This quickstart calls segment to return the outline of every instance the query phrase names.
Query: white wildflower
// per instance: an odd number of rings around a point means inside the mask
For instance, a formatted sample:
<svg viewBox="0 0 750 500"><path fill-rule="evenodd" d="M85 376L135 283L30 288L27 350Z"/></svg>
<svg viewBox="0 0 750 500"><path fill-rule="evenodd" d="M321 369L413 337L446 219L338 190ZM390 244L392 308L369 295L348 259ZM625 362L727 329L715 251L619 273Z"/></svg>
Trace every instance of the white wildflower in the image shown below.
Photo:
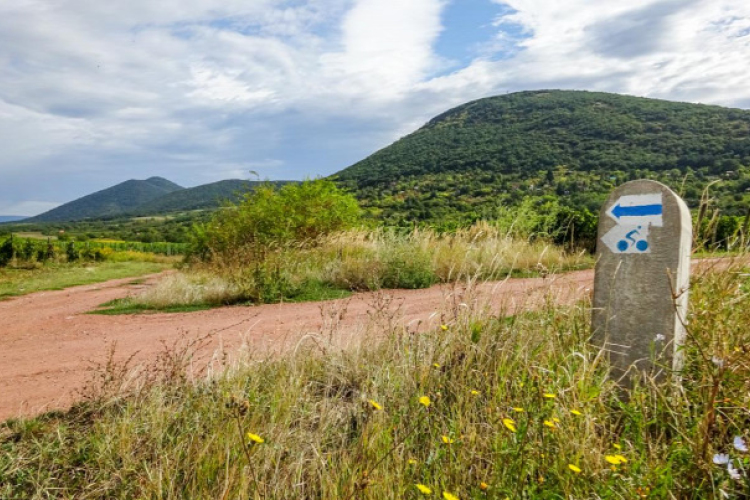
<svg viewBox="0 0 750 500"><path fill-rule="evenodd" d="M717 465L725 465L729 463L729 458L728 454L715 454L713 457L713 463Z"/></svg>
<svg viewBox="0 0 750 500"><path fill-rule="evenodd" d="M730 460L727 465L727 470L730 476L733 480L738 481L742 479L742 475L738 469L734 467L732 461Z"/></svg>
<svg viewBox="0 0 750 500"><path fill-rule="evenodd" d="M733 445L735 449L741 452L746 453L748 452L748 448L747 444L743 438L742 436L735 436L733 441Z"/></svg>

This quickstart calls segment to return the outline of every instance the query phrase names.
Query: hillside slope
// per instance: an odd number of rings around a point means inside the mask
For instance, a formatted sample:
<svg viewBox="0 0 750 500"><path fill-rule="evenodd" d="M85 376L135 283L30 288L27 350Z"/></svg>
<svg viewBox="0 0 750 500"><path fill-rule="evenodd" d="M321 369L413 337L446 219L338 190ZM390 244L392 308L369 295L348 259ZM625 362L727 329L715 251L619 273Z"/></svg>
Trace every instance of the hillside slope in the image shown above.
<svg viewBox="0 0 750 500"><path fill-rule="evenodd" d="M62 205L54 209L23 221L25 223L71 221L117 216L130 211L143 204L170 193L182 190L185 188L157 176L144 180L129 180L114 186L83 197Z"/></svg>
<svg viewBox="0 0 750 500"><path fill-rule="evenodd" d="M696 205L702 188L711 180L722 179L714 191L725 213L745 214L750 184L750 111L601 93L574 91L532 91L487 98L467 103L437 116L420 129L337 174L336 178L357 193L363 203L386 220L397 222L404 219L421 220L469 219L491 215L498 206L516 205L526 198L557 199L570 206L595 210L613 187L630 179L653 178L664 182L683 193L689 203Z"/></svg>
<svg viewBox="0 0 750 500"><path fill-rule="evenodd" d="M176 212L203 209L211 209L219 207L222 202L227 200L235 201L244 193L249 191L262 182L233 179L225 180L172 192L140 205L131 211L128 215L157 215ZM276 181L271 184L282 185L288 181Z"/></svg>

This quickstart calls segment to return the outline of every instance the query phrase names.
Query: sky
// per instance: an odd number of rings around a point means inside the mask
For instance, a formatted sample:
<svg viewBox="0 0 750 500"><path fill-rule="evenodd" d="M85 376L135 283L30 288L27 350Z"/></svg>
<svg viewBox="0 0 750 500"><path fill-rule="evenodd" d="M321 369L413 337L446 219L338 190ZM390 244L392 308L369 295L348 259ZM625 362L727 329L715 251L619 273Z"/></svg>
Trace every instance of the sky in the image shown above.
<svg viewBox="0 0 750 500"><path fill-rule="evenodd" d="M33 215L126 180L162 176L186 187L232 178L259 178L272 180L312 178L337 172L420 127L435 115L470 100L524 90L560 88L609 92L750 109L750 2L743 0L279 0L15 0L0 2L0 215Z"/></svg>

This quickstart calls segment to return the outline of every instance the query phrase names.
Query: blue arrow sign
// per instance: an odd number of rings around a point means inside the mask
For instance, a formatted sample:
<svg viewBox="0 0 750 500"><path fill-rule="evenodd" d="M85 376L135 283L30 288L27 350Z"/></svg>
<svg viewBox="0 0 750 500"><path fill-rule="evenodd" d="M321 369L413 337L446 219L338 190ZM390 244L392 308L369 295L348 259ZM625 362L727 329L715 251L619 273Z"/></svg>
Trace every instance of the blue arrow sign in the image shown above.
<svg viewBox="0 0 750 500"><path fill-rule="evenodd" d="M624 207L618 204L610 212L618 219L621 217L638 217L662 215L663 211L663 205L661 204L644 205L636 206L630 206Z"/></svg>

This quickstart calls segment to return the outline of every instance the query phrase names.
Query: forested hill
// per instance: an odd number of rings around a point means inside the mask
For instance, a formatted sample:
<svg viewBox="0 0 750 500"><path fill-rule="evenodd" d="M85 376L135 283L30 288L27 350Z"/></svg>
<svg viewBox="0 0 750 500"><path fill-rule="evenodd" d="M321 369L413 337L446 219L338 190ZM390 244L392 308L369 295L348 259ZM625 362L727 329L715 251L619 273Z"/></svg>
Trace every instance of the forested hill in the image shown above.
<svg viewBox="0 0 750 500"><path fill-rule="evenodd" d="M404 219L428 220L463 219L490 216L498 205L514 205L527 198L558 199L567 206L595 210L613 187L630 179L651 178L664 182L683 194L692 206L698 202L702 188L711 180L723 180L711 189L725 213L745 214L750 183L750 111L602 93L554 90L516 93L473 101L439 115L415 132L337 174L336 178L356 192L365 205L370 206L376 214L392 222Z"/></svg>
<svg viewBox="0 0 750 500"><path fill-rule="evenodd" d="M152 177L145 180L129 180L114 186L91 194L62 205L56 208L34 217L24 220L25 223L71 221L102 218L116 216L134 209L140 205L148 202L172 192L183 190L184 188L166 179L159 177Z"/></svg>
<svg viewBox="0 0 750 500"><path fill-rule="evenodd" d="M252 181L234 179L221 181L175 191L140 205L126 215L142 216L155 215L202 209L214 209L218 207L225 201L236 201L244 194L254 189L257 185L265 183L261 181ZM270 183L279 186L289 181L273 181Z"/></svg>

